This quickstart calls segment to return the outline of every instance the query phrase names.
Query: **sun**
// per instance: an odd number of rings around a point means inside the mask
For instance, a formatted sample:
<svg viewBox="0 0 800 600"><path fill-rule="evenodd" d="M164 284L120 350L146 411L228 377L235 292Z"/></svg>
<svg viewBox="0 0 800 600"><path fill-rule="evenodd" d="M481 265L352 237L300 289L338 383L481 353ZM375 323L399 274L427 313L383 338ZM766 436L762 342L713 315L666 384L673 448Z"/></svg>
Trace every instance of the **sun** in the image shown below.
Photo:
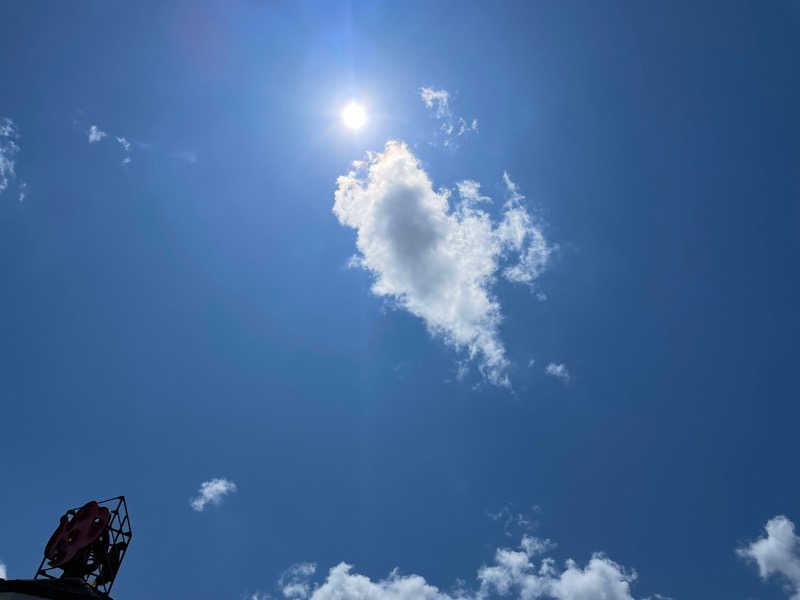
<svg viewBox="0 0 800 600"><path fill-rule="evenodd" d="M357 102L351 101L342 109L341 118L344 125L348 128L354 130L359 130L366 124L367 116L365 108Z"/></svg>

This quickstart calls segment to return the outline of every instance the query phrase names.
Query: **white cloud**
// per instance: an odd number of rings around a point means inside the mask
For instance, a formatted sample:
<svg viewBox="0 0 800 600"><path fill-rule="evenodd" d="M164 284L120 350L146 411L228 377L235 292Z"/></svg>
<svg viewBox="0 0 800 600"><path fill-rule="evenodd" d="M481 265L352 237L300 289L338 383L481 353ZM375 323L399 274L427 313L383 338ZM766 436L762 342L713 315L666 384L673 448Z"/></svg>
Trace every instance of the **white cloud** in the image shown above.
<svg viewBox="0 0 800 600"><path fill-rule="evenodd" d="M559 364L550 362L545 368L545 373L549 375L557 378L563 380L561 381L568 382L570 379L570 374L565 364L561 363Z"/></svg>
<svg viewBox="0 0 800 600"><path fill-rule="evenodd" d="M483 203L491 204L492 202L491 197L480 195L480 183L472 180L465 180L456 183L456 188L463 205L471 208Z"/></svg>
<svg viewBox="0 0 800 600"><path fill-rule="evenodd" d="M16 177L15 165L16 156L20 149L16 142L19 136L14 122L8 118L0 119L0 195L8 188L10 180Z"/></svg>
<svg viewBox="0 0 800 600"><path fill-rule="evenodd" d="M104 131L100 130L97 126L93 124L90 128L88 134L88 139L89 143L93 143L101 141L107 135Z"/></svg>
<svg viewBox="0 0 800 600"><path fill-rule="evenodd" d="M449 600L450 596L442 593L435 587L427 584L422 577L414 575L402 576L394 572L385 580L373 581L365 576L351 573L352 566L345 563L341 563L330 570L326 581L314 591L310 599L314 600Z"/></svg>
<svg viewBox="0 0 800 600"><path fill-rule="evenodd" d="M782 576L785 580L787 593L792 594L792 600L800 600L800 537L795 534L795 527L792 521L781 515L771 519L765 524L766 536L761 538L747 546L737 550L738 555L753 561L757 564L761 578L766 579L773 575Z"/></svg>
<svg viewBox="0 0 800 600"><path fill-rule="evenodd" d="M536 525L533 515L541 510L537 505L532 506L530 512L521 512L513 510L511 506L507 505L496 513L489 512L488 515L492 520L502 522L504 532L507 537L516 537L520 534L530 532ZM523 544L534 541L543 543L548 550L556 546L548 539L543 540L525 535L523 537Z"/></svg>
<svg viewBox="0 0 800 600"><path fill-rule="evenodd" d="M630 583L636 579L636 572L626 570L618 564L601 554L594 554L585 569L580 569L574 561L567 561L567 569L552 583L552 597L564 600L594 600L600 598L611 600L620 600L632 598L630 591Z"/></svg>
<svg viewBox="0 0 800 600"><path fill-rule="evenodd" d="M510 386L507 373L509 362L497 329L502 320L501 305L491 290L501 269L505 278L530 284L544 268L551 250L537 225L522 204L522 196L512 197L504 207L498 223L477 205L491 201L479 194L479 184L470 180L457 185L461 201L451 205L451 191L442 189L436 192L427 174L404 143L390 140L382 153L368 153L368 161L355 161L353 171L338 178L333 211L341 223L357 230L357 255L350 262L371 272L374 277L373 294L391 299L399 306L422 319L431 333L478 362L480 370L491 383Z"/></svg>
<svg viewBox="0 0 800 600"><path fill-rule="evenodd" d="M445 90L435 90L431 88L423 87L419 89L420 96L426 106L434 111L436 117L440 118L452 116L451 110L449 104L450 94Z"/></svg>
<svg viewBox="0 0 800 600"><path fill-rule="evenodd" d="M553 250L547 243L540 228L534 226L531 216L521 202L526 198L520 192L517 184L511 180L507 172L503 172L503 179L509 194L509 198L505 204L506 217L501 225L501 235L505 237L506 243L520 253L520 261L504 269L504 275L509 281L531 285L536 278L542 273L548 262Z"/></svg>
<svg viewBox="0 0 800 600"><path fill-rule="evenodd" d="M5 564L1 561L0 562L0 579L7 579L7 569Z"/></svg>
<svg viewBox="0 0 800 600"><path fill-rule="evenodd" d="M195 510L201 512L204 510L207 504L212 504L216 505L220 504L224 496L237 491L237 486L233 482L223 478L216 478L202 483L198 491L198 495L190 501L191 507Z"/></svg>
<svg viewBox="0 0 800 600"><path fill-rule="evenodd" d="M16 127L13 121L9 118L5 117L0 122L0 137L9 137L13 138L17 136Z"/></svg>
<svg viewBox="0 0 800 600"><path fill-rule="evenodd" d="M316 571L316 565L313 563L298 563L286 570L281 576L279 580L279 586L284 597L294 600L304 600L309 597L311 590L309 579Z"/></svg>
<svg viewBox="0 0 800 600"><path fill-rule="evenodd" d="M132 160L130 154L131 142L124 137L116 136L115 138L122 148L126 155L121 161L121 165L125 166L126 165L130 164Z"/></svg>
<svg viewBox="0 0 800 600"><path fill-rule="evenodd" d="M552 558L539 558L540 554L552 548L550 541L524 536L518 549L501 548L496 551L493 565L479 568L474 589L468 589L462 582L455 591L446 592L432 585L419 575L401 575L396 568L387 578L378 580L353 572L353 566L343 562L330 569L324 583L315 586L309 579L313 571L299 578L305 596L283 594L291 600L483 600L499 596L508 596L522 600L535 600L539 598L550 598L558 600L632 600L631 585L636 579L636 573L623 567L599 552L594 554L583 569L573 560L567 560L563 568L558 568Z"/></svg>
<svg viewBox="0 0 800 600"><path fill-rule="evenodd" d="M130 154L132 143L128 138L108 133L99 129L98 125L92 124L88 132L89 144L99 142L104 138L109 135L118 143L125 154L121 160L120 165L125 166L129 165L132 161ZM138 143L139 146L146 147L145 144Z"/></svg>
<svg viewBox="0 0 800 600"><path fill-rule="evenodd" d="M435 118L441 121L440 130L444 140L444 145L450 145L454 139L463 135L469 132L478 130L478 119L473 119L469 122L462 117L453 114L450 102L451 97L448 91L444 90L435 90L432 88L422 87L418 89L420 97L427 108L432 110Z"/></svg>

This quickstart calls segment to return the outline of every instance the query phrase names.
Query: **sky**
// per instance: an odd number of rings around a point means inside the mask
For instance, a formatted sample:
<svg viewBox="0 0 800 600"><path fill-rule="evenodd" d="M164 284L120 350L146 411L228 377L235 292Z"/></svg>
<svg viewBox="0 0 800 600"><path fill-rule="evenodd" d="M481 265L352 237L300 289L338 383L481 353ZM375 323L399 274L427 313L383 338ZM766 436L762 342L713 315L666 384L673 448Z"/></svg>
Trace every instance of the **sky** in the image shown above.
<svg viewBox="0 0 800 600"><path fill-rule="evenodd" d="M6 2L0 5L0 365L0 466L0 578L32 578L60 514L89 500L126 494L134 536L112 594L119 600L185 597L220 600L388 600L800 598L797 363L800 199L800 2L768 2L187 2Z"/></svg>

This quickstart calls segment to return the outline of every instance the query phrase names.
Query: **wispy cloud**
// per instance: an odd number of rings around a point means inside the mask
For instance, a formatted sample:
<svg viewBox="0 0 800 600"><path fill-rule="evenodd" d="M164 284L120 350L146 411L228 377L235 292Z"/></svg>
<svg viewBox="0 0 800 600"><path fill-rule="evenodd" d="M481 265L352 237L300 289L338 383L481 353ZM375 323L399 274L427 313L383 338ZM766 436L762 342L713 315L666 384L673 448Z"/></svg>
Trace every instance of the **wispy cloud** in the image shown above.
<svg viewBox="0 0 800 600"><path fill-rule="evenodd" d="M450 94L445 90L435 90L431 88L423 87L419 89L420 96L427 107L433 110L436 118L444 118L452 115L449 104L450 100Z"/></svg>
<svg viewBox="0 0 800 600"><path fill-rule="evenodd" d="M17 154L21 151L18 142L20 136L16 124L8 117L0 119L0 195L4 193L8 188L11 182L17 178L16 167ZM27 194L28 183L24 181L20 181L17 186L18 194L18 201L23 202Z"/></svg>
<svg viewBox="0 0 800 600"><path fill-rule="evenodd" d="M16 177L15 164L16 166L16 156L20 149L16 141L18 137L16 126L10 118L3 118L0 122L0 194L4 192L8 187L10 181Z"/></svg>
<svg viewBox="0 0 800 600"><path fill-rule="evenodd" d="M550 250L539 227L523 205L521 196L512 197L505 203L500 220L494 220L479 205L492 201L480 193L479 183L470 181L457 184L460 201L453 203L450 190L435 191L429 177L404 142L389 141L383 153L369 153L366 162L357 161L352 172L338 178L333 211L341 223L357 230L357 254L350 262L371 272L374 276L373 293L387 298L424 321L430 333L478 361L479 368L489 382L509 387L507 352L499 337L498 327L503 317L500 304L492 290L499 273L514 282L532 282L546 265Z"/></svg>
<svg viewBox="0 0 800 600"><path fill-rule="evenodd" d="M780 515L769 520L764 527L767 535L744 547L737 549L737 555L752 561L757 565L760 577L765 580L774 575L783 579L787 593L791 595L792 600L800 600L800 537L796 535L794 523L785 516Z"/></svg>
<svg viewBox="0 0 800 600"><path fill-rule="evenodd" d="M192 151L181 151L170 153L170 157L181 160L190 164L194 164L197 163L198 159L197 153Z"/></svg>
<svg viewBox="0 0 800 600"><path fill-rule="evenodd" d="M310 577L316 572L316 564L306 562L296 564L292 566L283 573L280 578L278 584L284 597L294 600L304 600L311 594L311 587L309 581Z"/></svg>
<svg viewBox="0 0 800 600"><path fill-rule="evenodd" d="M545 269L552 253L557 247L548 245L541 229L533 226L532 217L523 204L525 196L520 193L519 186L512 181L508 173L504 171L503 180L508 192L509 197L505 204L506 218L502 225L504 229L503 235L512 241L514 246L520 249L521 256L519 261L507 267L504 271L504 275L509 281L527 284L533 288L533 283ZM543 300L543 293L539 292L536 297L539 301Z"/></svg>
<svg viewBox="0 0 800 600"><path fill-rule="evenodd" d="M545 374L558 378L565 382L569 381L571 376L566 365L562 363L554 363L552 362L545 366Z"/></svg>
<svg viewBox="0 0 800 600"><path fill-rule="evenodd" d="M97 125L92 124L88 132L88 139L89 143L95 143L101 141L107 135L105 131L100 130Z"/></svg>
<svg viewBox="0 0 800 600"><path fill-rule="evenodd" d="M487 600L491 598L509 596L527 600L554 598L558 600L582 600L602 598L606 600L633 600L631 586L637 578L635 571L627 569L601 553L595 553L583 568L575 560L567 560L563 567L557 566L556 560L542 556L554 547L552 542L524 535L517 548L500 548L496 550L493 564L478 568L474 585L470 589L462 582L451 592L442 591L419 575L402 575L397 568L384 579L375 580L354 572L352 565L342 562L330 569L325 580L319 585L310 580L316 569L308 568L308 574L301 573L295 581L295 586L281 592L291 600L339 600L343 598L356 598L364 600Z"/></svg>
<svg viewBox="0 0 800 600"><path fill-rule="evenodd" d="M73 120L73 124L79 131L87 131L89 143L97 143L108 137L117 142L123 154L119 165L126 166L132 163L133 154L142 151L151 152L155 157L181 160L189 164L194 164L198 162L198 157L196 152L190 150L172 151L151 143L146 142L126 136L117 135L113 132L108 132L100 129L98 125L93 124L86 130L81 111L81 116Z"/></svg>
<svg viewBox="0 0 800 600"><path fill-rule="evenodd" d="M445 146L452 144L455 139L469 132L478 132L478 119L467 120L454 114L451 105L451 94L446 90L442 89L438 90L427 87L420 87L419 94L421 99L427 108L431 110L435 118L440 121L440 132Z"/></svg>
<svg viewBox="0 0 800 600"><path fill-rule="evenodd" d="M130 155L131 143L126 137L115 136L116 141L119 143L125 153L125 155L121 161L121 165L125 166L131 163L132 159Z"/></svg>
<svg viewBox="0 0 800 600"><path fill-rule="evenodd" d="M540 512L540 507L534 505L530 511L522 512L514 510L509 504L496 513L489 512L488 515L491 519L502 523L504 532L507 537L516 537L520 534L527 534L533 530L537 524L534 518L534 514ZM537 538L529 538L538 540L546 545L548 550L554 548L555 544L548 539L544 540L540 540Z"/></svg>
<svg viewBox="0 0 800 600"><path fill-rule="evenodd" d="M5 564L1 561L0 562L0 579L7 579L7 568Z"/></svg>
<svg viewBox="0 0 800 600"><path fill-rule="evenodd" d="M190 505L195 511L202 512L208 504L219 505L222 501L223 497L237 491L237 487L235 483L224 478L216 478L202 483L198 491L198 495L190 501Z"/></svg>

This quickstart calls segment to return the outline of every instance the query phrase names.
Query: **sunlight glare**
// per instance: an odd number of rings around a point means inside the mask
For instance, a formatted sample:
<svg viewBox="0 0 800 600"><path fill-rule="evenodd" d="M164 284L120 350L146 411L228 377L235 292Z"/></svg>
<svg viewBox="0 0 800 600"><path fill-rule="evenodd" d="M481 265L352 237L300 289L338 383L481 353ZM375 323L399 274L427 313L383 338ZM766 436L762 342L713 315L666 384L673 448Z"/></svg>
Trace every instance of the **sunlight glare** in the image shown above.
<svg viewBox="0 0 800 600"><path fill-rule="evenodd" d="M360 129L366 124L367 116L366 112L363 106L355 102L351 102L346 105L342 111L341 116L343 124L348 128L354 130Z"/></svg>

